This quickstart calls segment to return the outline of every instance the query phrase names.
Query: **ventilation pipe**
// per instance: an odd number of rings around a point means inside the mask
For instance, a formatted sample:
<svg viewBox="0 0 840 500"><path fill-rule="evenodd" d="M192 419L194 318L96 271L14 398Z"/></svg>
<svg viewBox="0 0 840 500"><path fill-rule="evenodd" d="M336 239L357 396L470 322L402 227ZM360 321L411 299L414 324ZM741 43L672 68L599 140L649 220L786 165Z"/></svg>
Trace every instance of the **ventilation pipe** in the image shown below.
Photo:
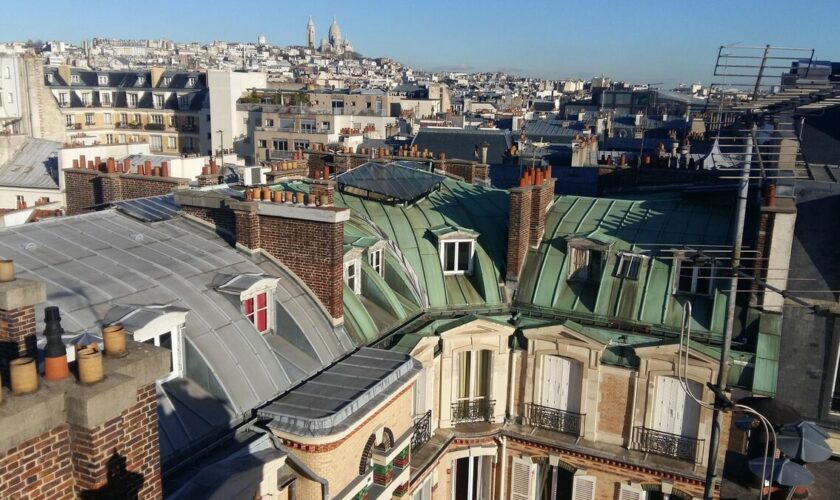
<svg viewBox="0 0 840 500"><path fill-rule="evenodd" d="M59 308L55 306L50 306L45 309L45 324L44 335L47 340L45 348L44 371L44 379L51 381L57 381L65 379L69 376L69 371L66 353L66 348L62 340L62 336L64 332L61 323Z"/></svg>

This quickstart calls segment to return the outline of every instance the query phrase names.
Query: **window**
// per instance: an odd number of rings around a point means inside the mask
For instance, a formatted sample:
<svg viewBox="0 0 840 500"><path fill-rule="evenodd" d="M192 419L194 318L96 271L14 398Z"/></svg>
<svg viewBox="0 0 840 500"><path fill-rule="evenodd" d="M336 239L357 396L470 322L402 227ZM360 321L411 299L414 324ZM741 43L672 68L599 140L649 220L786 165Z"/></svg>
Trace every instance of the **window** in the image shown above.
<svg viewBox="0 0 840 500"><path fill-rule="evenodd" d="M130 94L127 94L127 103L129 107L135 107L137 106L138 98L137 94L132 93L128 93Z"/></svg>
<svg viewBox="0 0 840 500"><path fill-rule="evenodd" d="M86 113L85 116L85 125L91 126L95 124L94 118L94 114L92 113Z"/></svg>
<svg viewBox="0 0 840 500"><path fill-rule="evenodd" d="M78 74L72 74L71 77L71 84L76 84L80 83L80 78Z"/></svg>
<svg viewBox="0 0 840 500"><path fill-rule="evenodd" d="M151 116L151 122L154 124L163 125L164 121L163 119L163 115L155 114Z"/></svg>
<svg viewBox="0 0 840 500"><path fill-rule="evenodd" d="M141 124L141 116L138 112L133 115L133 119L134 123L139 124L137 125Z"/></svg>
<svg viewBox="0 0 840 500"><path fill-rule="evenodd" d="M258 147L261 148L267 148L267 141L263 139L259 139L261 140L258 140Z"/></svg>
<svg viewBox="0 0 840 500"><path fill-rule="evenodd" d="M307 132L311 132L315 130L316 126L316 124L315 120L301 120L301 131Z"/></svg>
<svg viewBox="0 0 840 500"><path fill-rule="evenodd" d="M167 140L167 145L168 149L172 150L176 149L176 138L174 137L168 137Z"/></svg>
<svg viewBox="0 0 840 500"><path fill-rule="evenodd" d="M62 107L66 107L69 103L68 93L59 93L58 98L59 96L59 105Z"/></svg>
<svg viewBox="0 0 840 500"><path fill-rule="evenodd" d="M137 85L139 85L141 86L145 84L145 77L143 76L138 76L137 81Z"/></svg>
<svg viewBox="0 0 840 500"><path fill-rule="evenodd" d="M369 253L369 264L379 276L384 276L382 263L383 251L380 249Z"/></svg>
<svg viewBox="0 0 840 500"><path fill-rule="evenodd" d="M179 324L171 323L172 326L161 328L160 331L151 331L146 327L140 328L133 333L133 340L163 348L171 351L170 364L170 374L163 380L168 380L180 376L183 370L183 337L185 325L183 322L184 318L181 315L176 321L182 322ZM160 328L159 324L155 321L155 328Z"/></svg>
<svg viewBox="0 0 840 500"><path fill-rule="evenodd" d="M272 149L280 151L284 151L288 150L288 141L284 140L278 140L276 139L272 141Z"/></svg>
<svg viewBox="0 0 840 500"><path fill-rule="evenodd" d="M323 123L322 121L322 125L321 129L324 130L329 131L330 129L330 122L326 121L324 121Z"/></svg>
<svg viewBox="0 0 840 500"><path fill-rule="evenodd" d="M265 120L264 118L263 126L266 127L274 127L274 120L270 118L266 118Z"/></svg>
<svg viewBox="0 0 840 500"><path fill-rule="evenodd" d="M344 280L346 285L357 295L361 292L360 287L359 271L358 260L351 260L353 261L346 262L344 266Z"/></svg>
<svg viewBox="0 0 840 500"><path fill-rule="evenodd" d="M245 299L242 302L244 312L248 320L254 324L258 332L265 334L269 331L269 307L268 292L260 292L253 296Z"/></svg>
<svg viewBox="0 0 840 500"><path fill-rule="evenodd" d="M700 406L687 394L678 378L669 376L656 376L655 381L655 396L653 412L652 428L657 431L693 438L697 436L698 430ZM688 389L698 399L702 397L702 385L696 381L686 380Z"/></svg>
<svg viewBox="0 0 840 500"><path fill-rule="evenodd" d="M179 107L184 108L185 108L189 107L190 101L190 99L188 95L181 95L183 96L179 96L178 101L179 99Z"/></svg>
<svg viewBox="0 0 840 500"><path fill-rule="evenodd" d="M476 351L465 351L457 353L455 376L454 380L456 387L455 396L456 400L471 400L482 399L490 396L492 369L492 350L478 350Z"/></svg>
<svg viewBox="0 0 840 500"><path fill-rule="evenodd" d="M71 126L74 125L75 122L74 115L65 115L65 119L66 123L67 126Z"/></svg>
<svg viewBox="0 0 840 500"><path fill-rule="evenodd" d="M489 455L458 458L452 461L452 471L453 477L451 498L462 500L489 500L491 496L493 479L493 465L494 457ZM518 500L522 498L512 494L511 499ZM531 499L526 497L521 500Z"/></svg>
<svg viewBox="0 0 840 500"><path fill-rule="evenodd" d="M637 280L642 263L645 256L639 254L627 253L622 252L618 254L618 262L615 269L615 277Z"/></svg>
<svg viewBox="0 0 840 500"><path fill-rule="evenodd" d="M162 86L167 86L169 85L171 81L171 77L163 77L162 82Z"/></svg>
<svg viewBox="0 0 840 500"><path fill-rule="evenodd" d="M678 275L676 287L676 292L681 293L704 295L709 295L711 291L714 277L714 264L708 259L686 258L678 261Z"/></svg>
<svg viewBox="0 0 840 500"><path fill-rule="evenodd" d="M154 151L158 151L162 150L162 140L161 136L157 135L153 135L151 136L150 137L150 149Z"/></svg>
<svg viewBox="0 0 840 500"><path fill-rule="evenodd" d="M120 115L120 119L123 125L127 124L128 122L128 115L127 113L123 113Z"/></svg>
<svg viewBox="0 0 840 500"><path fill-rule="evenodd" d="M113 134L109 134L106 134L106 144L113 144L114 142L114 138Z"/></svg>
<svg viewBox="0 0 840 500"><path fill-rule="evenodd" d="M83 92L82 94L81 92L81 99L83 106L87 106L91 105L91 93L87 92Z"/></svg>
<svg viewBox="0 0 840 500"><path fill-rule="evenodd" d="M600 279L603 251L574 247L570 247L570 251L569 255L570 259L569 264L569 280L578 281L595 281Z"/></svg>
<svg viewBox="0 0 840 500"><path fill-rule="evenodd" d="M190 77L187 79L187 83L186 86L189 87L194 87L195 85L195 77Z"/></svg>
<svg viewBox="0 0 840 500"><path fill-rule="evenodd" d="M540 406L576 413L580 411L581 392L583 387L582 380L582 368L581 363L565 357L550 355L544 355L540 382L541 389Z"/></svg>
<svg viewBox="0 0 840 500"><path fill-rule="evenodd" d="M108 76L106 75L98 75L98 84L101 85L107 85L108 83Z"/></svg>
<svg viewBox="0 0 840 500"><path fill-rule="evenodd" d="M104 123L107 124L112 124L112 114L110 113L104 113Z"/></svg>
<svg viewBox="0 0 840 500"><path fill-rule="evenodd" d="M474 241L470 240L445 240L440 242L440 253L444 274L470 274L472 270L472 259L474 252Z"/></svg>
<svg viewBox="0 0 840 500"><path fill-rule="evenodd" d="M310 143L310 141L306 140L297 140L295 141L294 142L294 148L295 150L299 149L303 149L304 150L309 149Z"/></svg>
<svg viewBox="0 0 840 500"><path fill-rule="evenodd" d="M157 109L162 109L164 106L164 95L160 94L155 94L154 97L154 107Z"/></svg>
<svg viewBox="0 0 840 500"><path fill-rule="evenodd" d="M47 82L52 83L54 82L54 78L53 74L47 74L46 76Z"/></svg>
<svg viewBox="0 0 840 500"><path fill-rule="evenodd" d="M101 104L104 106L111 106L112 102L111 101L111 93L109 92L101 92L100 95Z"/></svg>

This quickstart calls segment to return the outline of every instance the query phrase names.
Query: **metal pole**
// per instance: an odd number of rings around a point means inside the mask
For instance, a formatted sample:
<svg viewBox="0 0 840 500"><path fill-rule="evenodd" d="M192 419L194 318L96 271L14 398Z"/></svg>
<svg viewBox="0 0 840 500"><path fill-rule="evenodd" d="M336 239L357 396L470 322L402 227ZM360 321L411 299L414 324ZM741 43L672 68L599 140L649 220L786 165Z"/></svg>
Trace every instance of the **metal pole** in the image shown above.
<svg viewBox="0 0 840 500"><path fill-rule="evenodd" d="M733 231L733 251L731 265L730 287L727 304L724 334L721 350L717 387L722 391L726 391L728 378L730 359L730 350L734 325L737 288L739 277L739 268L742 245L749 185L750 168L752 159L753 137L756 127L753 122L750 130L745 139L746 143L743 167L739 184L736 212L736 219ZM713 498L716 474L717 459L723 415L720 401L716 399L710 441L709 452L703 500L709 500Z"/></svg>

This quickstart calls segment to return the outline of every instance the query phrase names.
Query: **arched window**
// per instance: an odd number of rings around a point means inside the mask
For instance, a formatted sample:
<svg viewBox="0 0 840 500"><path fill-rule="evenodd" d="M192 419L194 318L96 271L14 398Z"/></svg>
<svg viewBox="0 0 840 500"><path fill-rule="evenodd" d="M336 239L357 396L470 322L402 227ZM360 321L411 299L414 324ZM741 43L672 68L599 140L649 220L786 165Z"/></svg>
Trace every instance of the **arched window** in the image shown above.
<svg viewBox="0 0 840 500"><path fill-rule="evenodd" d="M372 434L367 441L363 451L359 466L359 474L361 475L366 473L371 464L372 449L375 443L375 435Z"/></svg>

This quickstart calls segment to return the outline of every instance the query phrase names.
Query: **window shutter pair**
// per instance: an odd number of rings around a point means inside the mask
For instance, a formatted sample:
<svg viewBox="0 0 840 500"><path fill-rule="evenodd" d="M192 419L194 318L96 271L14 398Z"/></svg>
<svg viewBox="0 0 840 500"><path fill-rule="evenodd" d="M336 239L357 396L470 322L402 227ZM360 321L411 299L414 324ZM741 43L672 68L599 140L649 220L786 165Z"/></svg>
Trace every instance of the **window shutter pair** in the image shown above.
<svg viewBox="0 0 840 500"><path fill-rule="evenodd" d="M510 500L535 500L536 488L536 479L537 465L529 458L522 458L514 457L512 461L511 474L511 491ZM595 492L596 478L593 476L581 475L576 475L573 480L572 495L572 500L596 500ZM634 499L621 497L621 500L632 500ZM644 500L640 498L638 500Z"/></svg>

